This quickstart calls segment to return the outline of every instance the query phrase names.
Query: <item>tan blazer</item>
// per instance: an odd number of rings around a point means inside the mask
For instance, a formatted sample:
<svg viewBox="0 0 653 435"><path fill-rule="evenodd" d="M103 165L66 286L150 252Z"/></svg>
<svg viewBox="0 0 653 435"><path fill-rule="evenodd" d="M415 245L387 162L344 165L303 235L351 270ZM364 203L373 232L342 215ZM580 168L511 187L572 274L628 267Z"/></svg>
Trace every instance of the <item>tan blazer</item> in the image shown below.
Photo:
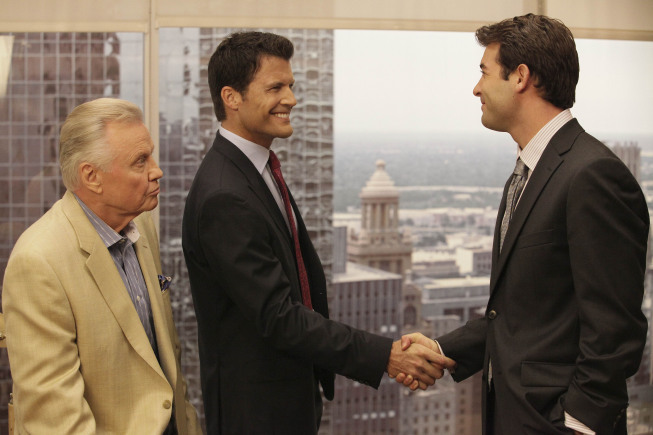
<svg viewBox="0 0 653 435"><path fill-rule="evenodd" d="M161 434L166 427L174 410L179 434L201 433L195 410L187 400L186 385L180 370L180 347L173 321L168 290L162 293L157 277L161 272L158 242L154 225L148 212L134 219L141 235L134 247L148 288L161 363L155 356L136 311L109 252L72 194L68 192L48 212L21 235L12 252L5 273L2 298L8 336L7 345L12 375L17 433L85 434L89 433L136 434Z"/></svg>

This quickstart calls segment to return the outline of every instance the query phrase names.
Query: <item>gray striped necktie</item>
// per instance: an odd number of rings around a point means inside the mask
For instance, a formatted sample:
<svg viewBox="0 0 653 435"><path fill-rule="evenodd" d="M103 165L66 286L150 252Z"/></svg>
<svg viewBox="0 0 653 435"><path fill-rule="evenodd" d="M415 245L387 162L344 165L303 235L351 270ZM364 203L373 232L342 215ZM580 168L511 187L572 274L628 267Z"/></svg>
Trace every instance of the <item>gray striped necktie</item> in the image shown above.
<svg viewBox="0 0 653 435"><path fill-rule="evenodd" d="M500 235L500 250L501 250L510 221L514 212L527 179L528 172L528 168L520 158L517 161L508 190L506 198L506 206L501 224Z"/></svg>

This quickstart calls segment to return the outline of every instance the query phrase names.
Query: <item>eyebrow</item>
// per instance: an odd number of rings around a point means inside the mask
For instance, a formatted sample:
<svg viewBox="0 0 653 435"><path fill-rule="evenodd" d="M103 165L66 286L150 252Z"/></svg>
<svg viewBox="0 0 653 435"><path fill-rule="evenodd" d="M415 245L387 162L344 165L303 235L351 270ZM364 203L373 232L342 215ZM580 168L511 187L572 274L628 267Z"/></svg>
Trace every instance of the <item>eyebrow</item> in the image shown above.
<svg viewBox="0 0 653 435"><path fill-rule="evenodd" d="M144 157L148 157L154 153L155 148L153 145L152 147L142 148L144 149L137 150L137 152L133 154L132 162L137 162L140 158Z"/></svg>
<svg viewBox="0 0 653 435"><path fill-rule="evenodd" d="M277 80L269 83L268 86L271 87L279 86L292 85L295 83L295 79L293 78L291 81L287 82L283 80Z"/></svg>

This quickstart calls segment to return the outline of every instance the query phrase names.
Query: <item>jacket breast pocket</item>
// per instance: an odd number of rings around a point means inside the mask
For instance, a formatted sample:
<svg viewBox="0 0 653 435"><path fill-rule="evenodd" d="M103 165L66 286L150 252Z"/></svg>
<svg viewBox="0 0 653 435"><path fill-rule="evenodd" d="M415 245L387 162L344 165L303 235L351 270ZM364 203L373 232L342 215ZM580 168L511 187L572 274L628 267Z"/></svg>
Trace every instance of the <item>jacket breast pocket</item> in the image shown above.
<svg viewBox="0 0 653 435"><path fill-rule="evenodd" d="M567 388L571 382L576 368L575 364L554 363L542 362L534 362L524 361L521 365L521 384L525 387L558 387Z"/></svg>
<svg viewBox="0 0 653 435"><path fill-rule="evenodd" d="M518 249L522 249L540 246L541 245L566 243L566 233L564 230L556 229L549 229L532 233L521 234L518 239L515 248Z"/></svg>

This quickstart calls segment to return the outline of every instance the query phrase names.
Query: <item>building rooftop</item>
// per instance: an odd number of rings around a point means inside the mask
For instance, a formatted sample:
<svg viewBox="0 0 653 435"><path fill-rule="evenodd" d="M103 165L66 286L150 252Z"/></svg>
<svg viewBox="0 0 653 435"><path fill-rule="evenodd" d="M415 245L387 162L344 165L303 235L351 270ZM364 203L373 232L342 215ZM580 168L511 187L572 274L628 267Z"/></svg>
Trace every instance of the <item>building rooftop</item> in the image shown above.
<svg viewBox="0 0 653 435"><path fill-rule="evenodd" d="M443 278L433 279L429 284L422 283L424 290L430 289L445 288L465 287L478 286L489 286L490 280L490 276L481 276L477 277L467 276L466 277L454 278Z"/></svg>
<svg viewBox="0 0 653 435"><path fill-rule="evenodd" d="M445 250L415 250L414 248L412 255L412 263L415 264L436 262L445 261L451 261L456 259L455 253L451 252L449 249Z"/></svg>
<svg viewBox="0 0 653 435"><path fill-rule="evenodd" d="M333 273L333 284L351 282L401 279L401 275L365 266L351 262L347 262L346 267L346 272L342 273Z"/></svg>
<svg viewBox="0 0 653 435"><path fill-rule="evenodd" d="M377 160L376 165L376 170L367 182L366 186L362 188L360 195L361 198L392 197L399 197L398 189L395 186L394 182L385 169L385 162L382 160Z"/></svg>

